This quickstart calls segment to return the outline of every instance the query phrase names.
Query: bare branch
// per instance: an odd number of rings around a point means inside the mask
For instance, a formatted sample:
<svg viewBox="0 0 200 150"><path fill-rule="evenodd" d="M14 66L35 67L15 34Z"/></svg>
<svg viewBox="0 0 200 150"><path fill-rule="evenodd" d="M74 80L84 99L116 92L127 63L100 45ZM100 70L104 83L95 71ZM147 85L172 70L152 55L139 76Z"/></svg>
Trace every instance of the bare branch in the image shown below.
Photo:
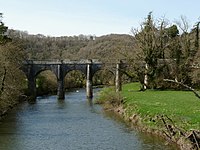
<svg viewBox="0 0 200 150"><path fill-rule="evenodd" d="M194 93L196 97L198 97L200 100L200 95L196 92L198 91L194 91L196 90L191 87L182 83L183 82L179 82L175 80L167 79L162 79L167 82L172 82L180 85L188 89Z"/></svg>

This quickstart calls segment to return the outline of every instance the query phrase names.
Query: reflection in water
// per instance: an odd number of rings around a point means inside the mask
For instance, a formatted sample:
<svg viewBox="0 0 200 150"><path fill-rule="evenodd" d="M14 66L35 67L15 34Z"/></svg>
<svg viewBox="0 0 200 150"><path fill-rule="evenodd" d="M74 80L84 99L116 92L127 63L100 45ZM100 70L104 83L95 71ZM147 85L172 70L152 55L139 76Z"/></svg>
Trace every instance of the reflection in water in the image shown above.
<svg viewBox="0 0 200 150"><path fill-rule="evenodd" d="M7 117L3 119L0 125L0 149L5 150L33 150L37 149L44 150L75 150L79 149L84 150L93 150L95 149L104 150L158 150L162 149L169 150L175 149L174 147L166 146L163 141L157 138L136 132L136 131L130 129L128 125L123 122L123 120L110 112L104 113L99 105L93 105L92 101L86 100L84 90L79 90L79 92L70 92L66 94L66 100L57 100L57 96L38 97L36 104L30 104L26 103L22 104L9 113Z"/></svg>
<svg viewBox="0 0 200 150"><path fill-rule="evenodd" d="M67 106L66 101L62 100L57 100L57 105L58 103L57 107L58 105L58 109L66 109Z"/></svg>
<svg viewBox="0 0 200 150"><path fill-rule="evenodd" d="M89 106L93 107L93 99L91 98L87 98L87 99Z"/></svg>

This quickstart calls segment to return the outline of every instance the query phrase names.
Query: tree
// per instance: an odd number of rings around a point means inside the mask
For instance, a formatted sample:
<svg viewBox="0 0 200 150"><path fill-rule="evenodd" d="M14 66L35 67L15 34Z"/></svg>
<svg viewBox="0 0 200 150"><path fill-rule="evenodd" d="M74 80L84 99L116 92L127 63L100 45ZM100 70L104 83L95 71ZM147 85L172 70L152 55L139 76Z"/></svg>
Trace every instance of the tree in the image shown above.
<svg viewBox="0 0 200 150"><path fill-rule="evenodd" d="M176 21L176 25L177 24L179 28L181 33L182 33L179 38L178 42L180 47L180 51L178 55L177 53L177 66L178 64L177 70L178 68L177 73L175 76L175 80L176 80L183 83L184 84L190 85L191 84L191 80L190 76L192 63L193 63L193 59L196 54L196 53L192 47L193 47L192 43L192 39L191 32L189 32L189 24L186 17L182 16L181 17L180 21Z"/></svg>
<svg viewBox="0 0 200 150"><path fill-rule="evenodd" d="M196 54L199 49L199 29L200 21L198 22L197 22L193 30L194 30L195 34L195 38L194 47L194 51L193 56Z"/></svg>
<svg viewBox="0 0 200 150"><path fill-rule="evenodd" d="M177 25L173 25L167 28L166 29L167 34L169 37L170 38L174 38L178 36L179 32Z"/></svg>
<svg viewBox="0 0 200 150"><path fill-rule="evenodd" d="M166 29L167 34L168 38L168 46L167 50L168 54L168 59L170 59L172 63L170 67L168 63L168 67L169 67L172 68L169 73L167 78L175 78L173 79L178 80L179 78L180 72L180 68L181 70L180 66L182 62L181 62L183 55L181 48L179 32L177 25L173 25L167 28Z"/></svg>
<svg viewBox="0 0 200 150"><path fill-rule="evenodd" d="M5 35L5 33L7 30L7 28L2 21L2 13L0 13L0 46L4 44L7 38ZM2 81L1 83L0 96L3 91L4 91L5 83L5 79L7 72L7 70L5 66L3 68L4 72L3 70L4 73L2 75Z"/></svg>
<svg viewBox="0 0 200 150"><path fill-rule="evenodd" d="M158 27L155 23L152 16L152 12L150 12L147 17L145 21L145 22L142 23L140 30L132 30L133 34L135 35L136 43L137 44L139 49L141 49L142 53L140 54L144 61L143 66L145 66L145 73L144 82L142 82L144 89L146 89L146 87L151 88L156 88L157 86L156 80L159 75L160 70L159 72L158 61L160 59L164 59L165 57L165 52L164 52L167 47L166 39L167 37L165 36L166 30L165 31L166 25L164 20L162 20L160 21Z"/></svg>
<svg viewBox="0 0 200 150"><path fill-rule="evenodd" d="M11 107L18 102L19 98L19 97L22 93L23 84L25 80L21 70L19 69L21 65L21 63L24 58L24 52L21 46L21 41L13 40L12 40L6 35L8 27L6 27L2 21L2 15L1 13L0 18L1 18L0 25L0 114L2 113L1 111L5 111L8 107Z"/></svg>
<svg viewBox="0 0 200 150"><path fill-rule="evenodd" d="M4 23L2 21L3 16L2 15L4 14L0 13L0 44L5 44L5 42L9 40L9 39L5 33L7 32L8 27L4 25Z"/></svg>

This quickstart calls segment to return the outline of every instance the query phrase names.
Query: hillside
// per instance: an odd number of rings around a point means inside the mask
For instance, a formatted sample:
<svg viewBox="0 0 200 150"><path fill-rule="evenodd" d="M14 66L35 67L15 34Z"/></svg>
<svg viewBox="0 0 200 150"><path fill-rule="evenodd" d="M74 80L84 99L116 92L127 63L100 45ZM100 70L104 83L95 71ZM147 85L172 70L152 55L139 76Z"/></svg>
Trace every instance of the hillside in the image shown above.
<svg viewBox="0 0 200 150"><path fill-rule="evenodd" d="M20 39L27 54L27 59L41 59L39 60L46 59L94 59L107 60L111 58L114 59L119 59L123 58L123 55L127 55L127 53L133 50L134 40L132 36L123 34L114 34L98 37L87 35L72 36L54 37L45 36L40 34L35 35L31 35L26 32L22 31L13 30L9 30L7 35L13 39Z"/></svg>
<svg viewBox="0 0 200 150"><path fill-rule="evenodd" d="M97 39L93 41L90 41L86 47L81 48L78 54L79 58L98 59L105 61L111 59L120 59L124 58L125 55L127 55L127 53L133 50L134 46L134 40L132 36L123 34L110 34L112 35L107 35L95 38Z"/></svg>

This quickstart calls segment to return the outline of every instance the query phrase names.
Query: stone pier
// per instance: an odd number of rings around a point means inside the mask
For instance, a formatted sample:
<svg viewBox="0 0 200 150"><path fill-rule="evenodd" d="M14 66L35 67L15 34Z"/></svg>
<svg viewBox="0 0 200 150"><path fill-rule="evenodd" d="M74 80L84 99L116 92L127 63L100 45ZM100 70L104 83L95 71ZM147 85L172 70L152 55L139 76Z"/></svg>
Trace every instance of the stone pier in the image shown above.
<svg viewBox="0 0 200 150"><path fill-rule="evenodd" d="M87 98L92 98L93 96L92 81L92 61L90 60L88 60L87 68L86 81L86 92Z"/></svg>
<svg viewBox="0 0 200 150"><path fill-rule="evenodd" d="M121 79L121 71L120 73L121 66L121 62L119 62L121 61L117 62L116 67L116 71L115 82L116 92L118 92L122 90Z"/></svg>
<svg viewBox="0 0 200 150"><path fill-rule="evenodd" d="M62 64L60 64L56 67L58 67L57 72L57 82L58 86L57 91L57 95L59 100L64 100L65 98L65 93L64 82L64 78L62 68Z"/></svg>

